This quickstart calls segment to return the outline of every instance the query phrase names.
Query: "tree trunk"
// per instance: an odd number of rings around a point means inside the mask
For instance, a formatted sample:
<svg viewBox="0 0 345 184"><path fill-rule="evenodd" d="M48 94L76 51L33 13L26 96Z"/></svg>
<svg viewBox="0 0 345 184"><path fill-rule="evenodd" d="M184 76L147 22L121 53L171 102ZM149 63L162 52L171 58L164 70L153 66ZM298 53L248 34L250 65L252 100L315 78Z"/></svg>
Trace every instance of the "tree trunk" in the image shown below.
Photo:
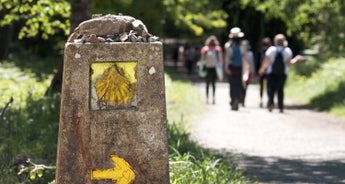
<svg viewBox="0 0 345 184"><path fill-rule="evenodd" d="M90 10L91 0L70 0L71 6L71 15L70 19L71 29L71 34L77 26L82 22L91 18L91 12ZM62 82L63 65L63 61L62 61L60 66L52 81L50 86L46 93L46 95L50 93L52 93L61 92Z"/></svg>
<svg viewBox="0 0 345 184"><path fill-rule="evenodd" d="M90 8L91 0L71 0L71 16L70 20L71 26L71 34L77 26L82 22L91 18L91 13Z"/></svg>
<svg viewBox="0 0 345 184"><path fill-rule="evenodd" d="M11 25L3 26L5 27L0 27L0 46L0 60L7 59L8 57L9 49L11 45L12 41L13 27L12 23Z"/></svg>

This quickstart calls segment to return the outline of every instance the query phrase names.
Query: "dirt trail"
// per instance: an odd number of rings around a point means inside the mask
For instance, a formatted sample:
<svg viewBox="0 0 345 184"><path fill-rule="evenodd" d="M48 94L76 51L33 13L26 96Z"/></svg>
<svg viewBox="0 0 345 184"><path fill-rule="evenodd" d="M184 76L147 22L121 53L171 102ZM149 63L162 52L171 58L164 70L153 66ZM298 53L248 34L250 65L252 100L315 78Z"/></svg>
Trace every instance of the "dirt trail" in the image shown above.
<svg viewBox="0 0 345 184"><path fill-rule="evenodd" d="M284 113L280 113L276 108L270 113L266 108L259 108L259 102L257 86L250 86L247 93L246 107L241 107L239 111L231 111L229 105L229 91L227 83L217 83L216 100L216 105L208 105L207 111L196 119L191 127L191 138L204 147L212 149L232 156L239 168L243 169L247 175L257 175L259 183L323 183L332 184L345 183L345 121L323 113L316 112L295 104L290 101L286 101L286 108ZM200 90L201 95L204 97L204 83L194 83Z"/></svg>

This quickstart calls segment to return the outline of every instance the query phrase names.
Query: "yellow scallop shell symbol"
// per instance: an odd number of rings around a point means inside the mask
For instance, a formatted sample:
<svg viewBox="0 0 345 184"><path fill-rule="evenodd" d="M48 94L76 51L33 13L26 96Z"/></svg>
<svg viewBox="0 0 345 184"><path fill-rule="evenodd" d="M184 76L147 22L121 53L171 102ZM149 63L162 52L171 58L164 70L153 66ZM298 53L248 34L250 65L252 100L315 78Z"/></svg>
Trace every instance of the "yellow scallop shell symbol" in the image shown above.
<svg viewBox="0 0 345 184"><path fill-rule="evenodd" d="M96 80L95 85L98 101L97 103L101 106L106 105L104 106L126 105L134 96L134 90L129 78L125 75L123 68L119 67L115 64L111 66L105 70L104 71L102 75Z"/></svg>

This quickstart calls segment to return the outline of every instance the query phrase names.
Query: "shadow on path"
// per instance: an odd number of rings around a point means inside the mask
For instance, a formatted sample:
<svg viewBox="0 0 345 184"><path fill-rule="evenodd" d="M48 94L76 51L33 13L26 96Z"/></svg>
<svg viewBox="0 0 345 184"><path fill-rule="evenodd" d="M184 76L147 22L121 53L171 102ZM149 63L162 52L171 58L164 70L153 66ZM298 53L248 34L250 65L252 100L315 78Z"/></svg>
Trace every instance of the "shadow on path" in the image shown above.
<svg viewBox="0 0 345 184"><path fill-rule="evenodd" d="M288 104L284 105L285 110L286 109L297 110L301 110L303 109L308 110L312 110L314 109L310 106L308 105L298 104L300 105L292 104Z"/></svg>
<svg viewBox="0 0 345 184"><path fill-rule="evenodd" d="M237 155L235 160L240 160L238 164L239 168L244 170L247 175L255 175L260 183L277 183L281 184L288 183L311 183L315 184L317 183L332 184L336 184L345 183L345 160L337 159L333 160L321 161L293 159L280 158L268 157L263 157L243 155Z"/></svg>

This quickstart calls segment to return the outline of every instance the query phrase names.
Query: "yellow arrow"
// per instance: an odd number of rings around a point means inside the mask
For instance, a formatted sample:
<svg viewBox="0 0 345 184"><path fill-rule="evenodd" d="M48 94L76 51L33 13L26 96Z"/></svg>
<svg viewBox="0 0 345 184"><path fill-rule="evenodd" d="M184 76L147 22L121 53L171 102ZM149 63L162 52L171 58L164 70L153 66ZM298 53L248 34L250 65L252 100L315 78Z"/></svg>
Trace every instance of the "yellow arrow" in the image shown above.
<svg viewBox="0 0 345 184"><path fill-rule="evenodd" d="M114 168L102 170L97 170L99 169L92 170L91 175L91 179L94 180L101 180L110 179L116 181L116 184L130 184L135 178L135 173L132 169L128 162L127 162L123 159L115 155L111 155L111 159L113 162L115 166Z"/></svg>

